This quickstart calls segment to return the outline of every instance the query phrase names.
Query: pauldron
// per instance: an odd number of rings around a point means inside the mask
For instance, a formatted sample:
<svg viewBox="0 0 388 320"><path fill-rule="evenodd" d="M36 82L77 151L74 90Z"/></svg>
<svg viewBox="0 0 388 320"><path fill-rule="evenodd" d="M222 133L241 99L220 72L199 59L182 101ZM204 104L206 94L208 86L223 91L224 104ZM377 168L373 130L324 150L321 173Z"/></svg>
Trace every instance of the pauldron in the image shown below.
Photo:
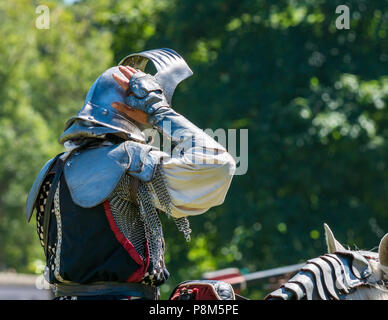
<svg viewBox="0 0 388 320"><path fill-rule="evenodd" d="M82 150L74 153L66 160L64 168L64 175L73 200L78 205L85 208L94 207L108 199L111 195L126 172L144 182L150 182L154 176L156 165L158 164L163 153L159 151L149 154L154 147L132 141L126 141L120 144ZM35 180L28 196L26 208L26 216L28 222L31 218L40 188L56 158L53 158L46 163Z"/></svg>

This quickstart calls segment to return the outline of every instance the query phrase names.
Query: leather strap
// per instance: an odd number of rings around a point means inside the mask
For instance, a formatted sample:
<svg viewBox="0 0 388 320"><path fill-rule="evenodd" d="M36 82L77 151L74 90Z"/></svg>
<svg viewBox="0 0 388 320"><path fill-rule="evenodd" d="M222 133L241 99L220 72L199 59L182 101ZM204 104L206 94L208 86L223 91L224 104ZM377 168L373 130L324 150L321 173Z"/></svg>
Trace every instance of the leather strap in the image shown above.
<svg viewBox="0 0 388 320"><path fill-rule="evenodd" d="M50 223L51 213L51 209L53 202L55 193L61 176L63 171L63 164L61 160L60 161L59 157L59 155L55 161L54 167L55 165L57 168L55 175L51 184L50 190L46 201L44 212L43 240L44 244L44 250L46 258L48 257L48 240Z"/></svg>
<svg viewBox="0 0 388 320"><path fill-rule="evenodd" d="M159 300L159 288L138 283L130 283L108 282L99 282L101 283L81 284L75 284L71 283L67 284L56 284L54 288L54 293L56 297L63 296L85 296L108 295L121 295L137 297L143 297L150 300Z"/></svg>

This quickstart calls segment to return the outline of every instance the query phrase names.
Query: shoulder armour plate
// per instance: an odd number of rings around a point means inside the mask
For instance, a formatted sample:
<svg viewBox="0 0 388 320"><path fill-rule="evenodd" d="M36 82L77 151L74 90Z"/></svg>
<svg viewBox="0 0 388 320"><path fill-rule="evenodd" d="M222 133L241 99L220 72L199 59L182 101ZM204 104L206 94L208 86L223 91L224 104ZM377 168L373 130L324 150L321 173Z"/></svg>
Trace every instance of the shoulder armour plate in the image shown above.
<svg viewBox="0 0 388 320"><path fill-rule="evenodd" d="M34 209L35 203L43 182L58 156L53 158L46 162L46 163L41 170L35 180L29 192L26 203L26 216L27 222L30 222Z"/></svg>
<svg viewBox="0 0 388 320"><path fill-rule="evenodd" d="M145 182L149 182L153 177L157 161L148 154L153 147L132 141L127 141L117 145L107 146L92 149L88 149L76 152L66 161L64 171L65 178L73 201L78 205L85 208L89 208L94 207L106 200L110 196L125 173L127 172Z"/></svg>

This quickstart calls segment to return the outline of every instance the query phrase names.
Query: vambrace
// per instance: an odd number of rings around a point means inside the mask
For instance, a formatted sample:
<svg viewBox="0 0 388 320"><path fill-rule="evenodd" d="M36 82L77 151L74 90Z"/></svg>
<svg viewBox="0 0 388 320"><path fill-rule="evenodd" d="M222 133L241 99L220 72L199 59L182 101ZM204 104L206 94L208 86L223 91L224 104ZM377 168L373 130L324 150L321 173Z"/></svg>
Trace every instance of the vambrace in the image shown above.
<svg viewBox="0 0 388 320"><path fill-rule="evenodd" d="M190 147L203 146L208 148L226 151L223 147L195 125L183 116L178 113L171 108L167 107L161 107L150 117L150 122L156 130L170 138L172 142L176 144L184 142L188 140L192 140Z"/></svg>

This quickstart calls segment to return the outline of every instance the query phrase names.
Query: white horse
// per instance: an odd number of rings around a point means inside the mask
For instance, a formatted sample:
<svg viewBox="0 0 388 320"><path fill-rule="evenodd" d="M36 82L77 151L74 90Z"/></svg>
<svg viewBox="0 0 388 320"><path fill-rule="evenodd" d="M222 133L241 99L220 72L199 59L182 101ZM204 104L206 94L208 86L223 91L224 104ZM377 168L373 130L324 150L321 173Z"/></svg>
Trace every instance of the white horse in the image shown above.
<svg viewBox="0 0 388 320"><path fill-rule="evenodd" d="M382 238L377 253L371 251L353 250L346 249L337 241L328 225L324 224L328 253L315 259L308 260L305 266L301 268L299 272L275 291L266 296L265 300L378 300L388 300L388 233Z"/></svg>

